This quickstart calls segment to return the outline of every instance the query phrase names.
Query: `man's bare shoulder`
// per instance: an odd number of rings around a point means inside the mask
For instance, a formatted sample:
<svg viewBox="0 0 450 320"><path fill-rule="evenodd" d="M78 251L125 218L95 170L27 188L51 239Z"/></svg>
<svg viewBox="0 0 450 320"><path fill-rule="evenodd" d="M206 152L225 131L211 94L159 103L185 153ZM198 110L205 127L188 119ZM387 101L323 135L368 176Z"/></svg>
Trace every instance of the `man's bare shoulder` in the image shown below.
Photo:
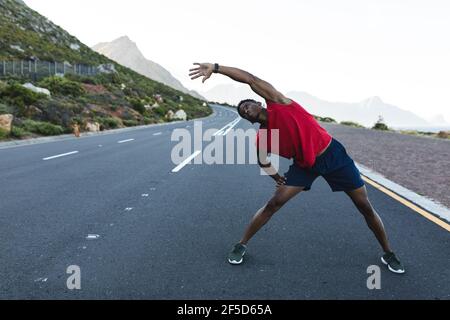
<svg viewBox="0 0 450 320"><path fill-rule="evenodd" d="M278 104L284 105L288 105L292 104L293 101L290 99L286 97L282 96L275 98L272 100L267 100L267 102L272 102Z"/></svg>

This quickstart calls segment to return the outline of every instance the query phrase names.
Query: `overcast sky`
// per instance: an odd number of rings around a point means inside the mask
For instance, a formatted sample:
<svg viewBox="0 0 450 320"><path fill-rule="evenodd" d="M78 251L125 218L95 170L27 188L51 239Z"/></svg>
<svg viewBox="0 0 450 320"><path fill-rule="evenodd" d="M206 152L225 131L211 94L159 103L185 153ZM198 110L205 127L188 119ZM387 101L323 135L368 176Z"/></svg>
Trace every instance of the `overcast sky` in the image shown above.
<svg viewBox="0 0 450 320"><path fill-rule="evenodd" d="M426 0L280 0L276 1L248 0L148 0L129 0L125 1L97 0L82 1L78 0L24 0L28 5L68 31L89 46L127 35L136 43L147 58L161 64L190 89L204 91L218 84L230 81L218 75L204 85L190 80L187 74L192 62L216 62L245 69L270 82L283 93L293 90L304 91L323 99L332 101L355 102L377 95L385 101L428 118L442 113L450 123L450 1Z"/></svg>

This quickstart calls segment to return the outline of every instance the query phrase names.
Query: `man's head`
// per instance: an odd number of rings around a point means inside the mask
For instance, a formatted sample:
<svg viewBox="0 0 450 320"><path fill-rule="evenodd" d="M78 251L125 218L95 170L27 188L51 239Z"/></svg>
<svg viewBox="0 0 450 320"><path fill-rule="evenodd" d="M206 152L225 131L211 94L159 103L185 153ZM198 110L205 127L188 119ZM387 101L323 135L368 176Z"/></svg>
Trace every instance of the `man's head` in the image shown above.
<svg viewBox="0 0 450 320"><path fill-rule="evenodd" d="M248 99L241 101L238 105L237 110L240 116L245 119L251 122L252 123L258 122L260 118L260 114L263 110L264 109L261 103L256 101L252 99Z"/></svg>

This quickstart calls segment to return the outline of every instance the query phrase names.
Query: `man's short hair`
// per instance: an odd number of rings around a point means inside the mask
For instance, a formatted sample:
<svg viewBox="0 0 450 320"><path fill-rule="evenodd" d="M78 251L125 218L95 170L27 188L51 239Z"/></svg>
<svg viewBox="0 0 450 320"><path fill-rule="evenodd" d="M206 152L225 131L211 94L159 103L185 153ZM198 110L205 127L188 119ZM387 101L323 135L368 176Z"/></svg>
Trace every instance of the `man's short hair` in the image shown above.
<svg viewBox="0 0 450 320"><path fill-rule="evenodd" d="M243 118L243 115L240 108L243 104L248 102L259 103L253 99L246 99L239 102L239 103L237 107L238 114Z"/></svg>

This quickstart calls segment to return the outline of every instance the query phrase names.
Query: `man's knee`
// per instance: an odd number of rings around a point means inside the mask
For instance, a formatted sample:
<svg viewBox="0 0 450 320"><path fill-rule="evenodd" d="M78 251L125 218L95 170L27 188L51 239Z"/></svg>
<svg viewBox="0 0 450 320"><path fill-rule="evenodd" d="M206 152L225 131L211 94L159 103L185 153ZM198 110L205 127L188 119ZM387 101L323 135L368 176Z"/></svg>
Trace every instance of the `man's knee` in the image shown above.
<svg viewBox="0 0 450 320"><path fill-rule="evenodd" d="M373 209L367 197L360 197L356 199L354 199L354 202L356 206L361 212L362 214L366 215L370 215L374 214Z"/></svg>
<svg viewBox="0 0 450 320"><path fill-rule="evenodd" d="M298 187L288 187L284 186L278 188L275 194L270 201L266 204L265 209L265 213L273 214L277 212L279 210L291 199L296 195L304 190L304 188Z"/></svg>
<svg viewBox="0 0 450 320"><path fill-rule="evenodd" d="M268 202L266 206L266 210L270 212L269 213L273 214L275 213L282 208L285 203L286 202L277 197L274 197Z"/></svg>

